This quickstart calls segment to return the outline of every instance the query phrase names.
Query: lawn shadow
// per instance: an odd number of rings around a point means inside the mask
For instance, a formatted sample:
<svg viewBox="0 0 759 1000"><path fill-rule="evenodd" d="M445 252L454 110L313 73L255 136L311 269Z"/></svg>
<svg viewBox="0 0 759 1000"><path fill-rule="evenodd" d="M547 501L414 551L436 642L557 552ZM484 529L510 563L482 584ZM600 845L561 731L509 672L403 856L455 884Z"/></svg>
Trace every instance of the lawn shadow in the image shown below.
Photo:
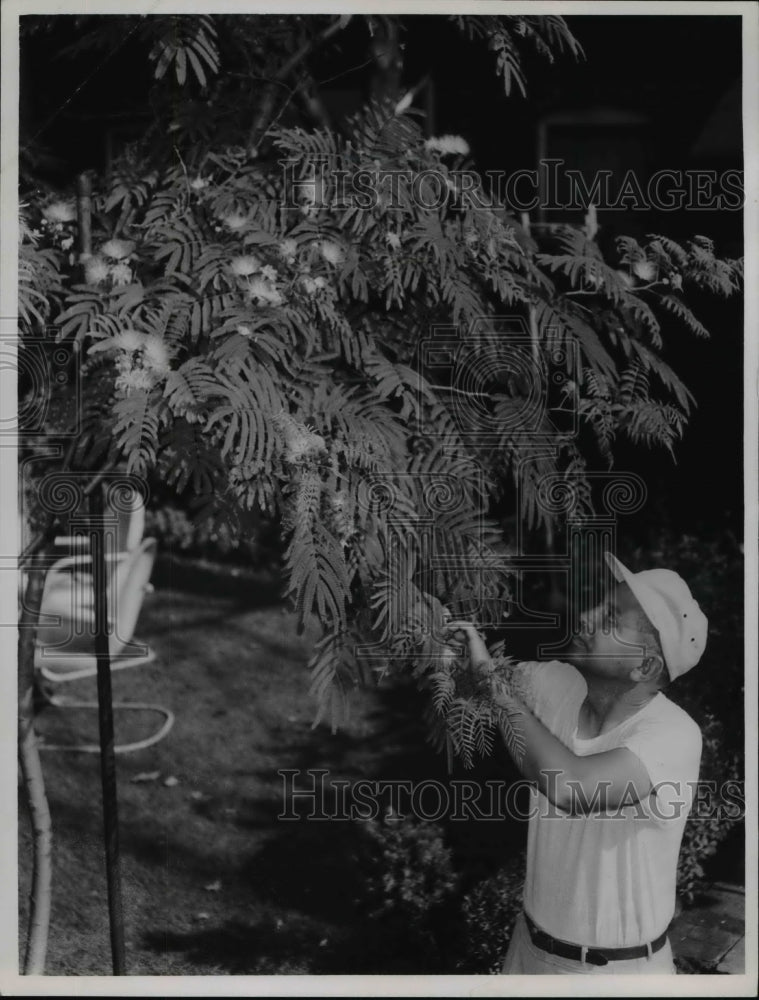
<svg viewBox="0 0 759 1000"><path fill-rule="evenodd" d="M137 862L147 867L178 903L184 899L194 909L174 918L165 905L156 905L141 931L146 963L166 960L167 969L196 965L232 974L304 972L365 973L433 971L406 941L390 942L369 916L364 860L368 842L363 824L343 806L352 802L346 788L360 779L410 784L449 781L446 759L427 742L426 698L410 680L396 678L356 691L351 713L336 733L327 725L309 726L310 707L300 700L307 689L296 678L308 659L309 635L296 640L292 617L280 621L277 610L245 619L256 593L223 598L214 622L216 592L205 590L206 604L194 595L183 603L175 591L157 592L151 614L151 637L166 627L176 632L170 652L190 664L174 694L180 706L191 691L186 710L198 733L197 745L179 732L154 759L180 776L185 802L183 809L139 821L153 802L159 811L166 794L149 785L139 792L145 803L124 825L125 843ZM457 864L495 868L504 854L503 824L473 824L468 821L449 825ZM317 799L299 797L289 810L283 771L295 772L289 787L312 788L312 771L326 771ZM487 771L466 771L458 765L452 777L483 781ZM258 646L242 672L232 665L238 644L246 657ZM222 881L222 896L205 896L204 885ZM209 780L208 761L223 769L223 780ZM203 768L190 760L203 742ZM214 665L211 689L206 659ZM199 715L197 695L202 692L203 715ZM282 920L293 932L282 935ZM171 582L185 590L185 579Z"/></svg>
<svg viewBox="0 0 759 1000"><path fill-rule="evenodd" d="M199 974L238 975L273 975L428 974L437 971L431 962L411 953L396 941L394 948L386 938L357 924L347 930L330 927L299 917L291 917L286 920L266 918L258 921L227 920L220 924L182 932L154 929L144 934L143 943L152 953L166 955L170 975L173 966L181 970L191 966ZM168 956L173 953L177 957L172 961Z"/></svg>
<svg viewBox="0 0 759 1000"><path fill-rule="evenodd" d="M347 785L359 779L384 784L385 796L379 798L378 818L385 814L391 783L403 783L411 790L431 781L449 790L453 802L452 780L480 787L485 781L514 781L505 750L467 771L459 763L449 775L445 758L427 743L422 718L424 699L415 686L400 684L376 691L374 705L365 718L372 728L371 738L357 731L332 734L326 726L311 730L288 743L285 768L294 773L283 777L279 799L248 799L237 822L244 827L268 830L266 845L247 860L239 875L261 898L326 920L339 921L361 920L364 889L360 862L367 845L361 815ZM470 812L452 818L450 809L440 820L465 882L470 884L501 867L513 853L523 850L526 834L525 825L498 814L483 819ZM401 814L413 816L410 795L397 797ZM258 777L265 781L267 773L259 770Z"/></svg>
<svg viewBox="0 0 759 1000"><path fill-rule="evenodd" d="M177 964L195 966L201 975L203 969L229 975L280 974L298 974L321 971L312 962L304 960L304 956L318 956L323 938L320 928L305 921L289 922L286 927L280 922L266 920L248 923L238 920L228 920L219 925L183 932L155 929L144 934L144 943L151 951L164 954L175 953L181 956Z"/></svg>
<svg viewBox="0 0 759 1000"><path fill-rule="evenodd" d="M249 831L254 848L240 855L225 880L234 883L235 903L250 899L258 909L280 915L295 928L284 935L274 919L247 921L236 905L237 914L221 924L185 932L155 923L143 935L143 945L151 950L184 952L184 961L236 974L299 971L342 973L426 971L398 947L389 954L367 914L365 878L361 864L368 845L362 824L351 818L335 818L345 809L344 792L333 780L352 782L359 778L416 782L445 775L445 764L425 742L421 716L421 699L415 688L390 686L371 692L371 700L353 726L333 734L328 726L294 728L283 721L274 724L269 737L281 748L272 766L238 767L234 772L242 782L235 797L236 817L228 821L242 831ZM327 777L315 798L288 802L276 770L298 771L297 787L303 789L309 769L325 769ZM231 800L222 793L194 804L193 812L210 820L220 815ZM135 829L130 837L131 849L157 863L160 853L153 836L142 836ZM195 870L206 873L211 852L208 859L186 855L183 860ZM246 795L243 789L252 784L262 792Z"/></svg>

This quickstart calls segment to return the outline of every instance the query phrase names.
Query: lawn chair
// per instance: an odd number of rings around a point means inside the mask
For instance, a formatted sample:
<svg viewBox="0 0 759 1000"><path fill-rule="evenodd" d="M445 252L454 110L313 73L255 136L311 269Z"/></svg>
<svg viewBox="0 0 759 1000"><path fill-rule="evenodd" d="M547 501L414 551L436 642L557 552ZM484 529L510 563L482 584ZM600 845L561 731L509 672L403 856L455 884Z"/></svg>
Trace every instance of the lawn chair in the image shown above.
<svg viewBox="0 0 759 1000"><path fill-rule="evenodd" d="M55 547L68 553L52 564L46 575L40 611L35 657L35 670L49 686L93 676L97 671L94 629L94 596L92 582L92 555L87 549L87 537L82 534L56 537ZM145 511L142 496L134 489L126 502L117 510L108 511L114 523L106 532L113 540L112 547L106 544L108 610L110 631L109 644L112 671L144 665L155 660L155 652L146 645L132 640L145 594L151 589L149 581L156 555L156 539L144 539ZM125 753L151 745L164 737L172 727L174 718L171 712L156 704L114 703L114 709L159 712L165 720L160 729L145 740L116 747L116 752ZM63 708L97 708L97 702L86 702L45 692L46 703ZM99 752L99 747L92 745L62 746L43 744L45 749L77 750L81 752Z"/></svg>

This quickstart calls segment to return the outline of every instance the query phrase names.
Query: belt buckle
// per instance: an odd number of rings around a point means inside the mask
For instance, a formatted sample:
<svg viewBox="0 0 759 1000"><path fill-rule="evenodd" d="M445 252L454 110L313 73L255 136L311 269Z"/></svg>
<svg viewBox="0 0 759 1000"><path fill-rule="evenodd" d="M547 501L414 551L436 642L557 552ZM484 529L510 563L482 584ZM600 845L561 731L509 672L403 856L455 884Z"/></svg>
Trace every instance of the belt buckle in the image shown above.
<svg viewBox="0 0 759 1000"><path fill-rule="evenodd" d="M586 957L586 961L593 965L602 966L609 964L609 960L603 952L602 950L594 949L590 949Z"/></svg>

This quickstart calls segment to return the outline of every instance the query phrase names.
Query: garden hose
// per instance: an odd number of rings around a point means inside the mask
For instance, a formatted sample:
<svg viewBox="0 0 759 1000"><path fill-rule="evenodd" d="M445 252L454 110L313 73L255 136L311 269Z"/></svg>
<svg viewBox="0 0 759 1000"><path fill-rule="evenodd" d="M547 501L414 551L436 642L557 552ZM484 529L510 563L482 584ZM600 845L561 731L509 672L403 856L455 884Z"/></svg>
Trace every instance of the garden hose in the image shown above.
<svg viewBox="0 0 759 1000"><path fill-rule="evenodd" d="M170 710L156 704L131 702L113 702L114 709L156 712L164 717L165 721L155 733L141 740L130 743L116 745L113 751L117 754L125 754L148 748L163 739L173 727L175 716ZM65 752L100 753L100 745L96 743L67 745L48 743L40 738L39 749ZM56 695L47 697L48 703L54 707L97 709L99 704L95 701L85 701Z"/></svg>
<svg viewBox="0 0 759 1000"><path fill-rule="evenodd" d="M113 704L113 709L146 711L158 713L163 716L165 720L157 732L141 740L125 744L116 745L114 749L116 754L124 754L144 749L156 744L166 736L173 726L176 717L171 711L157 704L132 702L117 702ZM43 665L39 669L40 676L51 683L60 683L72 681L96 675L97 668L94 656L91 665L67 672L53 671ZM85 701L46 693L44 699L46 704L60 708L77 708L98 709L97 701ZM112 660L111 671L119 670L148 664L156 659L155 651L150 648L145 655L137 657L123 657ZM65 752L100 753L100 744L78 744L70 745L46 743L41 739L39 745L41 750L53 750Z"/></svg>
<svg viewBox="0 0 759 1000"><path fill-rule="evenodd" d="M63 683L96 675L97 670L95 658L93 656L91 665L70 671L54 671L44 666L39 667L39 673L47 681L53 683ZM147 654L137 657L124 657L111 661L111 672L147 664L154 661L156 657L155 651L151 649Z"/></svg>

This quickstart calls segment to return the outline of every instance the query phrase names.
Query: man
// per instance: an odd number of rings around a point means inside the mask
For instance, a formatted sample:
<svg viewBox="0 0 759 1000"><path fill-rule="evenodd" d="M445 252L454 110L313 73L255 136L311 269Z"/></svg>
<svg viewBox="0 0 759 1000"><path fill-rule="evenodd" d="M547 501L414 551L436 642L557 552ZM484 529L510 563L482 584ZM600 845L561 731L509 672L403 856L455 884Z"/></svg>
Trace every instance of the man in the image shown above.
<svg viewBox="0 0 759 1000"><path fill-rule="evenodd" d="M566 660L518 665L510 689L493 680L493 697L506 713L513 738L506 741L522 774L534 784L531 794L524 910L516 925L502 971L508 974L675 973L667 931L674 914L678 854L700 764L701 732L693 720L662 693L665 685L696 665L706 645L707 621L682 578L662 568L633 574L608 552L606 558L617 582L607 600L584 616ZM483 641L470 623L450 622L449 628L466 632L472 661L493 668Z"/></svg>

